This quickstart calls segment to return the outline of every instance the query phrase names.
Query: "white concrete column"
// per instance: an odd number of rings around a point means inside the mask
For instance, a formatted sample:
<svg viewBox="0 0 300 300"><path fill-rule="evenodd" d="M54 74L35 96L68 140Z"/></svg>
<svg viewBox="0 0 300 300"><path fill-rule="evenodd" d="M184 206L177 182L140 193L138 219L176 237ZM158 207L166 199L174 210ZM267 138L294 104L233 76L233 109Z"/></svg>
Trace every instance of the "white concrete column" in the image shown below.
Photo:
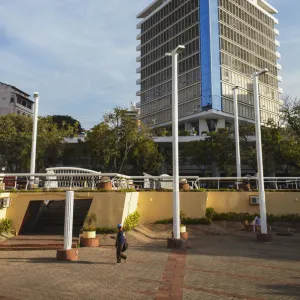
<svg viewBox="0 0 300 300"><path fill-rule="evenodd" d="M33 174L35 173L36 169L36 150L37 134L38 116L38 110L39 98L39 94L40 93L36 92L34 94L35 103L34 101L34 111L33 122L32 141L31 156L30 169L30 173ZM34 177L32 176L30 177L32 185L34 182Z"/></svg>
<svg viewBox="0 0 300 300"><path fill-rule="evenodd" d="M225 128L225 119L218 119L216 130L218 129Z"/></svg>
<svg viewBox="0 0 300 300"><path fill-rule="evenodd" d="M173 220L173 230L174 238L179 239L180 237L180 205L179 182L179 155L178 132L178 54L174 51L172 54L172 123L173 157Z"/></svg>
<svg viewBox="0 0 300 300"><path fill-rule="evenodd" d="M66 194L65 213L64 232L64 250L70 250L72 247L72 241L73 221L74 201L74 191L67 191Z"/></svg>
<svg viewBox="0 0 300 300"><path fill-rule="evenodd" d="M261 224L261 234L267 234L267 227L266 208L265 197L264 180L262 148L261 131L261 120L260 107L259 84L259 75L266 71L264 70L260 72L255 72L253 75L254 102L255 119L256 141L257 165L258 171L259 195L259 200Z"/></svg>
<svg viewBox="0 0 300 300"><path fill-rule="evenodd" d="M207 119L199 119L199 135L201 135L203 131L209 132L208 126L206 120Z"/></svg>

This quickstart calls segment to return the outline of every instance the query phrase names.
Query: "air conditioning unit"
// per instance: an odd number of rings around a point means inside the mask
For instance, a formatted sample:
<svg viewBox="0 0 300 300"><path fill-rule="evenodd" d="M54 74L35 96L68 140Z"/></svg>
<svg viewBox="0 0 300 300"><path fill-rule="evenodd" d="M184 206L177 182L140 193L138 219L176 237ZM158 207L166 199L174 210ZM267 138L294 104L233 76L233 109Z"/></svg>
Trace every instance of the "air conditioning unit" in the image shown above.
<svg viewBox="0 0 300 300"><path fill-rule="evenodd" d="M11 202L10 198L0 198L0 208L8 208L10 206Z"/></svg>
<svg viewBox="0 0 300 300"><path fill-rule="evenodd" d="M249 201L251 206L252 205L259 205L260 201L259 202L259 197L257 196L250 196Z"/></svg>

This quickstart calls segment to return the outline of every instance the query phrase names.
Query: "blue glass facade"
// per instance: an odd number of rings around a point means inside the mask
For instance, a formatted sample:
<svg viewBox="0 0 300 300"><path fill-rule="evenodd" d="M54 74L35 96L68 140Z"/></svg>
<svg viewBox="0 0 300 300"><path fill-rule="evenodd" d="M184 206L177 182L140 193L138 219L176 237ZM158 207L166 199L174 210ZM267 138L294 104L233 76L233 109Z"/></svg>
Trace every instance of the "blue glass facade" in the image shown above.
<svg viewBox="0 0 300 300"><path fill-rule="evenodd" d="M201 105L203 110L215 109L216 110L222 110L221 83L220 53L219 26L219 13L218 0L201 0L199 5L200 33L200 47L202 86L202 101Z"/></svg>

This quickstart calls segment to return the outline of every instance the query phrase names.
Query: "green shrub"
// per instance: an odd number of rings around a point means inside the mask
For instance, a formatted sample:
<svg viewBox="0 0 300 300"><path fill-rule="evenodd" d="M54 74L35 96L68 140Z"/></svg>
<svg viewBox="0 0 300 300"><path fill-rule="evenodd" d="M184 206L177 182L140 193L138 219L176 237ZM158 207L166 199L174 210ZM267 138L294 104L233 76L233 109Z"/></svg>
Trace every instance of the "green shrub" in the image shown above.
<svg viewBox="0 0 300 300"><path fill-rule="evenodd" d="M114 228L106 227L102 227L100 228L96 228L96 233L99 234L116 234L118 231L118 229L113 227Z"/></svg>
<svg viewBox="0 0 300 300"><path fill-rule="evenodd" d="M158 220L154 223L156 224L172 224L173 222L173 218L169 218L171 219L166 219Z"/></svg>
<svg viewBox="0 0 300 300"><path fill-rule="evenodd" d="M88 214L85 219L85 223L86 227L84 227L84 230L89 231L93 231L95 230L93 226L91 226L97 222L97 217L95 213L91 213L93 214Z"/></svg>
<svg viewBox="0 0 300 300"><path fill-rule="evenodd" d="M206 218L192 218L186 217L181 219L181 224L184 225L200 225L198 224L205 225L210 225L212 222L213 221ZM173 222L173 218L168 218L170 219L164 219L156 221L155 224L172 224Z"/></svg>
<svg viewBox="0 0 300 300"><path fill-rule="evenodd" d="M180 211L180 218L181 220L185 218L186 218L186 214L182 211Z"/></svg>
<svg viewBox="0 0 300 300"><path fill-rule="evenodd" d="M205 215L207 219L212 220L213 220L213 218L215 214L216 213L214 209L210 207L206 208L206 213Z"/></svg>
<svg viewBox="0 0 300 300"><path fill-rule="evenodd" d="M2 219L0 222L0 234L3 233L9 233L11 230L12 224L11 220L7 219Z"/></svg>
<svg viewBox="0 0 300 300"><path fill-rule="evenodd" d="M210 225L212 222L212 220L207 218L190 218L188 217L182 220L182 224L187 225Z"/></svg>
<svg viewBox="0 0 300 300"><path fill-rule="evenodd" d="M123 225L123 229L126 231L130 231L131 230L139 224L140 213L139 215L138 211L135 211L135 212L127 216Z"/></svg>
<svg viewBox="0 0 300 300"><path fill-rule="evenodd" d="M214 221L240 221L242 222L246 220L250 221L254 220L256 216L259 216L259 214L239 213L230 212L228 213L216 213L215 211L213 218ZM275 215L271 214L267 214L267 220L269 223L278 222L295 222L300 221L300 215L298 214Z"/></svg>

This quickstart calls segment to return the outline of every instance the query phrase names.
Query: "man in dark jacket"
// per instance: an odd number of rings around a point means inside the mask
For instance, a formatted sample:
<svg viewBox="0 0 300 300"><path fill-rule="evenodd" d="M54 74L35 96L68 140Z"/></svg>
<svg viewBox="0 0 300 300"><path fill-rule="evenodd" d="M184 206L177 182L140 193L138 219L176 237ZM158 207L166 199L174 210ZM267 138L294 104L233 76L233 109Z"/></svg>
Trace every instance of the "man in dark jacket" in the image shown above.
<svg viewBox="0 0 300 300"><path fill-rule="evenodd" d="M118 234L116 240L116 245L115 243L116 250L117 264L119 264L121 263L121 259L124 259L126 263L127 257L123 252L122 254L122 250L124 246L125 242L125 238L122 226L123 225L119 224L117 226L118 230Z"/></svg>

